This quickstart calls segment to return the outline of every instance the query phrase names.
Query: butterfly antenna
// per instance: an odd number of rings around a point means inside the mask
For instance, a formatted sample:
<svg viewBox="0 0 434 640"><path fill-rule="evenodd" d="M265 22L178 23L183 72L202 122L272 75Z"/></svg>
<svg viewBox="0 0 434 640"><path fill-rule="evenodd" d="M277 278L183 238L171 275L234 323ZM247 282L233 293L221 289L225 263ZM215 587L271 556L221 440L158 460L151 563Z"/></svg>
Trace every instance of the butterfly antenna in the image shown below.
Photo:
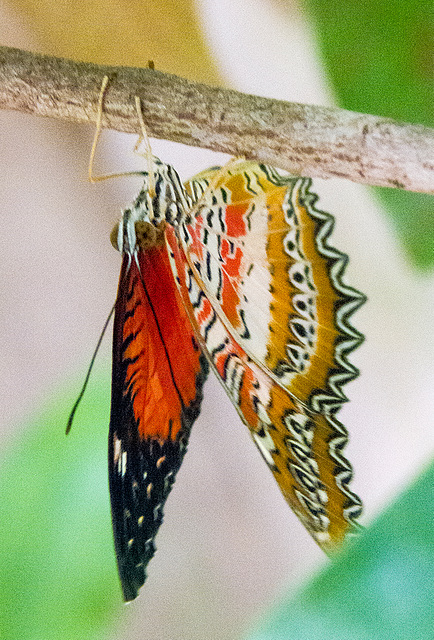
<svg viewBox="0 0 434 640"><path fill-rule="evenodd" d="M83 384L81 390L73 407L70 413L66 428L66 436L70 432L76 411L81 401L86 389L96 357L106 330L113 314L115 309L115 305L114 304L106 320L97 343L96 347L94 352Z"/></svg>

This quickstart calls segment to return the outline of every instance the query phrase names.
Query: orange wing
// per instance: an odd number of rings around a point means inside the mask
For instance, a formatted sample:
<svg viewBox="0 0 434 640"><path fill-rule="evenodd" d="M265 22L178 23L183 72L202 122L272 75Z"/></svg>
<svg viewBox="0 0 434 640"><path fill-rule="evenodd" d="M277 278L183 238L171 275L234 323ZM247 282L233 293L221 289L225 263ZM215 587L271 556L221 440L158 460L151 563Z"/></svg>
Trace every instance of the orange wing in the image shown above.
<svg viewBox="0 0 434 640"><path fill-rule="evenodd" d="M200 351L171 273L165 246L154 246L145 251L140 248L136 255L124 253L115 312L113 351L112 397L109 436L109 479L114 537L118 566L125 600L129 601L135 598L146 577L145 567L155 553L154 538L163 518L163 507L183 458L192 424L199 413L203 386L207 371L207 364Z"/></svg>
<svg viewBox="0 0 434 640"><path fill-rule="evenodd" d="M202 348L274 475L287 501L322 548L328 551L336 547L353 527L361 509L360 499L347 487L351 477L351 467L341 452L347 440L347 431L334 415L346 399L341 386L357 375L357 371L346 359L363 338L348 322L350 315L364 301L364 296L342 282L347 257L329 245L328 240L334 222L332 216L315 208L316 196L309 192L310 179L279 176L271 167L243 162L219 171L209 170L194 178L187 187L198 203L192 213L191 220L175 240L174 231L167 232L173 255L172 263L184 302Z"/></svg>

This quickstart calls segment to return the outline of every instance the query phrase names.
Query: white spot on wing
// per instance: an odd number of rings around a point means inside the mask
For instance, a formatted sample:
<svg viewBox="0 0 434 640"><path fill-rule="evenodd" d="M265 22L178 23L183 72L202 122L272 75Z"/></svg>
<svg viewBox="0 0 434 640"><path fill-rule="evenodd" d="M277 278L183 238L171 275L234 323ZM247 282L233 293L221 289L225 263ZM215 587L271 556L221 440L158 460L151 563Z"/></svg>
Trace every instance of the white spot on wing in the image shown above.
<svg viewBox="0 0 434 640"><path fill-rule="evenodd" d="M114 465L118 464L118 461L121 453L121 449L122 443L120 439L118 439L116 434L114 434L113 437Z"/></svg>
<svg viewBox="0 0 434 640"><path fill-rule="evenodd" d="M123 450L122 455L120 460L121 464L121 466L120 473L121 471L121 476L124 477L127 469L127 452Z"/></svg>
<svg viewBox="0 0 434 640"><path fill-rule="evenodd" d="M272 454L276 449L273 441L268 431L266 431L262 437L257 433L253 432L252 436L254 440L266 462L273 469L275 465Z"/></svg>
<svg viewBox="0 0 434 640"><path fill-rule="evenodd" d="M331 542L331 537L329 533L325 532L314 532L313 535L319 544L325 544Z"/></svg>

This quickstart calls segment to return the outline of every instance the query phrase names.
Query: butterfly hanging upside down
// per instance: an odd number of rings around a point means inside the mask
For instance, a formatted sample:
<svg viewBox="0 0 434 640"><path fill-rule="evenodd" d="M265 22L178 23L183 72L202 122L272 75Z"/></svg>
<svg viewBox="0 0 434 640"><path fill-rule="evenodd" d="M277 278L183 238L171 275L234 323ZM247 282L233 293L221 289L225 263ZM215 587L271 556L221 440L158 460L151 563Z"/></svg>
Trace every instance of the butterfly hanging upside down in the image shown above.
<svg viewBox="0 0 434 640"><path fill-rule="evenodd" d="M362 336L349 325L348 318L365 298L340 280L348 257L327 245L334 218L314 208L316 196L309 192L310 179L279 176L273 168L249 162L232 163L225 169L209 169L183 185L174 169L154 158L152 190L146 173L141 191L131 207L125 210L114 240L123 257L114 323L112 396L109 441L109 479L116 554L125 601L134 599L145 579L145 568L155 551L154 539L163 518L163 507L185 453L191 427L200 410L203 386L209 366L214 370L278 482L283 495L318 543L327 551L339 545L361 511L360 501L348 488L352 469L342 454L348 433L334 415L346 398L340 387L358 374L345 356L361 342Z"/></svg>
<svg viewBox="0 0 434 640"><path fill-rule="evenodd" d="M209 368L213 369L249 430L288 503L324 551L334 550L357 525L355 521L361 511L361 500L347 487L353 471L341 452L347 441L347 431L334 414L347 399L340 387L359 373L347 360L347 354L362 342L362 336L348 323L349 316L364 302L364 296L341 281L347 257L327 244L334 222L333 216L315 209L316 196L310 192L310 179L280 176L272 167L244 161L232 161L225 167L206 170L183 185L174 169L148 154L148 172L143 172L144 183L133 205L125 210L111 241L122 254L122 265L115 309L111 413L109 433L109 482L115 547L124 600L133 600L146 579L146 566L155 553L154 539L163 519L163 508L185 454L192 424L200 412L203 385Z"/></svg>

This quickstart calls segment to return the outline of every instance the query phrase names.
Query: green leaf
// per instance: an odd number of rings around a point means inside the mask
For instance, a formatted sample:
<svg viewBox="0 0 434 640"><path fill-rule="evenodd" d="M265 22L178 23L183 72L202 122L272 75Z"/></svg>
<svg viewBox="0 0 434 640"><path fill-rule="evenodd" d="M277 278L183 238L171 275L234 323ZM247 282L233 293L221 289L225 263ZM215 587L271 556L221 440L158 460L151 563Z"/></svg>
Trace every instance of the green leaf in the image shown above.
<svg viewBox="0 0 434 640"><path fill-rule="evenodd" d="M70 640L89 640L104 637L114 620L122 615L122 600L116 570L112 538L107 479L107 435L110 385L107 371L104 378L94 376L77 414L71 433L65 437L66 420L74 399L70 393L61 395L28 426L23 429L17 441L3 453L0 471L0 636L3 640L57 640L61 637Z"/></svg>
<svg viewBox="0 0 434 640"><path fill-rule="evenodd" d="M429 0L329 0L303 0L315 23L321 49L340 105L350 110L390 117L397 120L434 126L434 3ZM396 231L413 262L420 267L428 267L434 265L434 197L430 195L396 191L392 189L375 189L378 195L387 208L394 222Z"/></svg>
<svg viewBox="0 0 434 640"><path fill-rule="evenodd" d="M434 625L434 531L432 515L434 464L392 505L356 543L352 545L298 595L284 600L259 630L248 636L250 640L432 640Z"/></svg>

